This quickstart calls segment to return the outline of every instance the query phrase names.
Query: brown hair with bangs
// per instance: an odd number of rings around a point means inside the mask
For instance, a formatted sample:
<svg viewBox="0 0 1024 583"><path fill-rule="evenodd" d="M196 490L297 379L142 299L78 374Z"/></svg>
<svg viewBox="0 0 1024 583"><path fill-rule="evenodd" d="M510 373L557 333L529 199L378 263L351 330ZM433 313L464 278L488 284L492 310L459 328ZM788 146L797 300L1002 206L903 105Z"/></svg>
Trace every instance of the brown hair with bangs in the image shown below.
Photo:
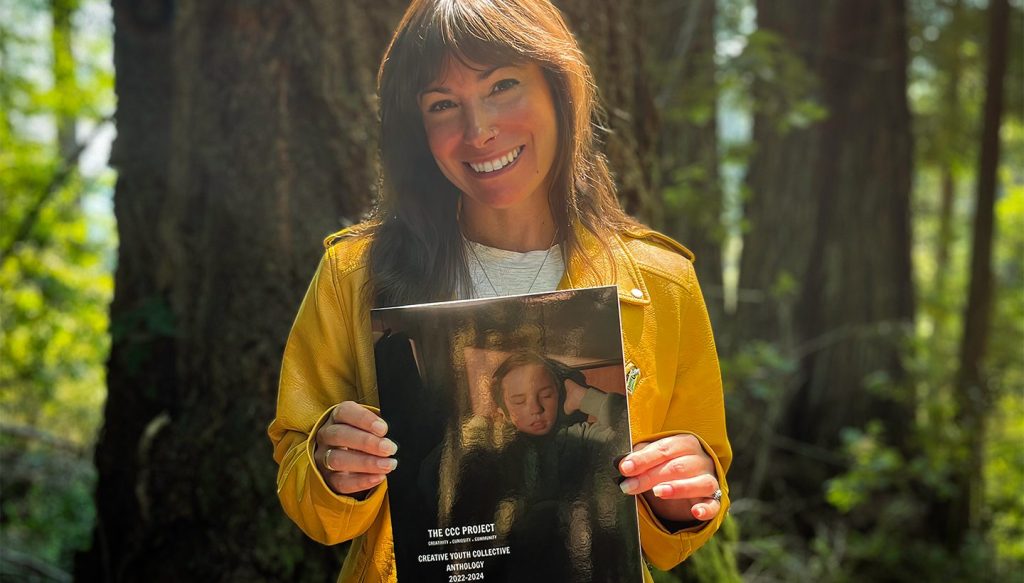
<svg viewBox="0 0 1024 583"><path fill-rule="evenodd" d="M558 147L550 178L549 203L567 257L581 250L572 225L578 224L596 235L599 242L622 228L639 226L620 208L605 157L598 151L595 133L596 92L592 74L577 43L558 10L547 0L413 0L393 35L379 71L381 181L380 196L372 216L362 231L374 234L370 249L370 291L376 307L454 299L472 288L457 214L460 193L442 174L430 152L418 102L419 93L438 78L452 58L473 66L492 66L532 62L540 66L553 94L557 124Z"/></svg>

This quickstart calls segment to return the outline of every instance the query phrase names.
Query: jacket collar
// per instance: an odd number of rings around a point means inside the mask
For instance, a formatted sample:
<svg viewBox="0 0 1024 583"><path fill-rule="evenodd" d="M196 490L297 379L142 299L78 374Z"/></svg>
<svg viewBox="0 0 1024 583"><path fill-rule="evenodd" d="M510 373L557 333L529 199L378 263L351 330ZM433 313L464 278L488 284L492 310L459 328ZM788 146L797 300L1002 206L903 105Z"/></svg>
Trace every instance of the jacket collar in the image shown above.
<svg viewBox="0 0 1024 583"><path fill-rule="evenodd" d="M595 235L585 228L577 224L574 228L574 232L580 244L580 250L566 260L566 271L557 289L567 289L613 285L617 285L619 301L627 304L645 305L650 303L650 294L635 258L626 245L622 234L616 233L606 241L611 252L611 257Z"/></svg>

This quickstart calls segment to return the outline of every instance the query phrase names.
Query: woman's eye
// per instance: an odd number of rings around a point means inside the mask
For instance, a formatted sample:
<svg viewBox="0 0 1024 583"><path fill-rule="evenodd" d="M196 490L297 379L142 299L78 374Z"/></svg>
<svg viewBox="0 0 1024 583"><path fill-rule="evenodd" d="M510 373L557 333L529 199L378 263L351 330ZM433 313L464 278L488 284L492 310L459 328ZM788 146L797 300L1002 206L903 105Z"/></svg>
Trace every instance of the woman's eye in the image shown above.
<svg viewBox="0 0 1024 583"><path fill-rule="evenodd" d="M511 79L504 79L497 82L494 86L492 90L492 94L499 93L507 90L519 84L518 80L509 78Z"/></svg>
<svg viewBox="0 0 1024 583"><path fill-rule="evenodd" d="M442 100L432 104L428 109L429 112L438 112L446 110L456 106L451 100Z"/></svg>

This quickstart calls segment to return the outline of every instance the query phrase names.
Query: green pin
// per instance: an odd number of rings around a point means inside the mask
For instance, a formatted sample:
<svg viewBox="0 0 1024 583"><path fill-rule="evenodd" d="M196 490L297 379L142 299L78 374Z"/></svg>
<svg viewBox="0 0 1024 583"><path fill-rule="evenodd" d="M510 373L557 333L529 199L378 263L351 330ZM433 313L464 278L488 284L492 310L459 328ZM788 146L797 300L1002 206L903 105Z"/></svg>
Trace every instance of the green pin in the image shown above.
<svg viewBox="0 0 1024 583"><path fill-rule="evenodd" d="M626 381L626 390L628 394L632 394L634 392L637 381L640 373L640 369L634 366L627 374Z"/></svg>

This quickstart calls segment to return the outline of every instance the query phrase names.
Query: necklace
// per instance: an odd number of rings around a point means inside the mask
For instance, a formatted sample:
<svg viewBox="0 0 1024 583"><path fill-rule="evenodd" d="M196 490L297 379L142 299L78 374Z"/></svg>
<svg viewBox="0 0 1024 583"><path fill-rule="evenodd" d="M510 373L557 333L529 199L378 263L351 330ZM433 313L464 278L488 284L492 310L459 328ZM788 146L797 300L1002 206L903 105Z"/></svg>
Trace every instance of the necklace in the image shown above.
<svg viewBox="0 0 1024 583"><path fill-rule="evenodd" d="M502 294L496 287L490 277L484 264L477 253L474 244L463 236L463 240L469 248L483 275L488 284L496 296L501 297L510 294ZM556 231L544 255L541 263L534 275L527 290L523 293L531 293L535 284L547 261L555 242L557 235Z"/></svg>

